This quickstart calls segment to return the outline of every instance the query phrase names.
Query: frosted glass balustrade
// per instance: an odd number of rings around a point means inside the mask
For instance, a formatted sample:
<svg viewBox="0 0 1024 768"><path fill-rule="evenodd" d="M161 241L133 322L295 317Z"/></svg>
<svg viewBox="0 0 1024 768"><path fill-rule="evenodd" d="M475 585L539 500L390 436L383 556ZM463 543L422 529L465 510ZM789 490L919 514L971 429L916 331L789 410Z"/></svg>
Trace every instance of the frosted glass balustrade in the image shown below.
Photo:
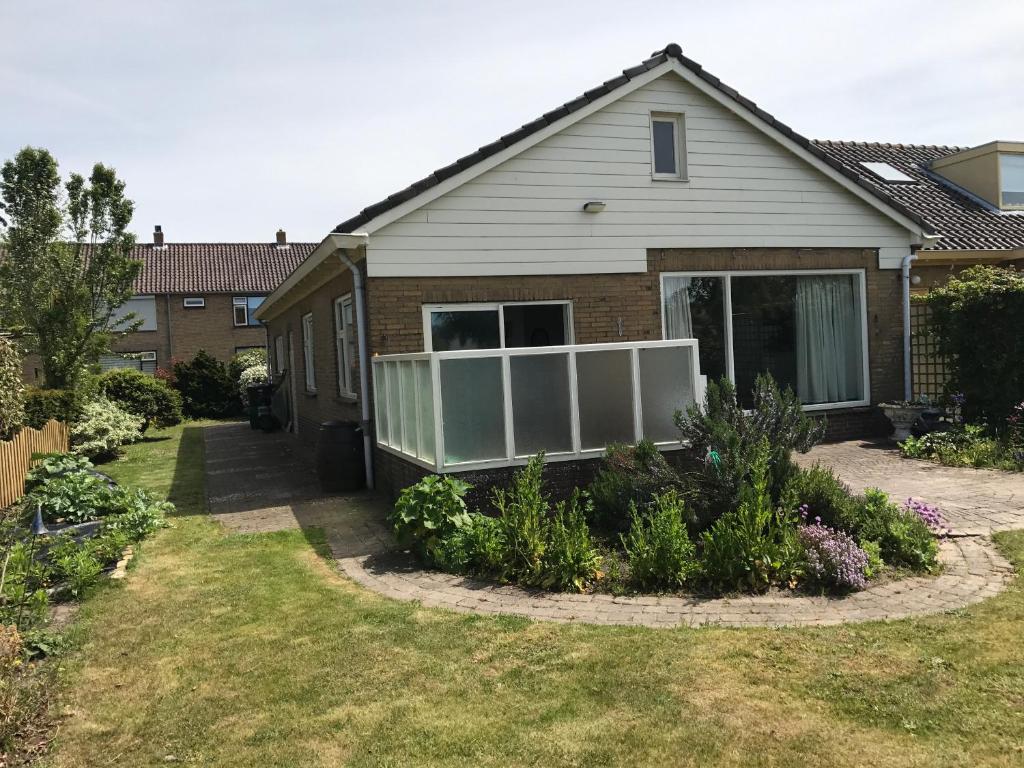
<svg viewBox="0 0 1024 768"><path fill-rule="evenodd" d="M543 450L548 454L573 451L571 412L571 395L569 383L569 354L539 354L535 355L518 355L510 358L511 391L515 456L531 456Z"/></svg>

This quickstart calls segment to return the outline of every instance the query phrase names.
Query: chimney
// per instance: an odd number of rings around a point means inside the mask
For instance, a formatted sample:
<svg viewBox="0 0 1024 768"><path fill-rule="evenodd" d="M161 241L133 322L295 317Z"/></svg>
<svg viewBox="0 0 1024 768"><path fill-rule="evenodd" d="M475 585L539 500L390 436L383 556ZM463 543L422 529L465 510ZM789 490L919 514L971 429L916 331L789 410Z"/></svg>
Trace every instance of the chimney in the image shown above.
<svg viewBox="0 0 1024 768"><path fill-rule="evenodd" d="M154 229L153 238L153 245L158 248L164 248L164 234L161 225L156 225Z"/></svg>
<svg viewBox="0 0 1024 768"><path fill-rule="evenodd" d="M279 229L276 233L276 248L284 248L288 247L286 233L283 229Z"/></svg>

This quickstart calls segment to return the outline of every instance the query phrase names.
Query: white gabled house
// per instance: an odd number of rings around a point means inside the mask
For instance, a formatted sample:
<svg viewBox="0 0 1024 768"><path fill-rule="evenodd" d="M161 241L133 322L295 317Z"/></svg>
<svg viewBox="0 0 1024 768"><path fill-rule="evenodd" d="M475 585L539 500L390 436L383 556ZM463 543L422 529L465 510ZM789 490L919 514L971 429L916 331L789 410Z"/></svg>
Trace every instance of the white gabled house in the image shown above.
<svg viewBox="0 0 1024 768"><path fill-rule="evenodd" d="M912 254L935 238L923 220L694 63L673 43L645 62L341 223L259 308L257 315L269 328L274 369L288 389L286 422L301 436L313 438L319 421L341 418L362 420L367 442L367 480L394 490L426 471L502 472L541 449L555 462L598 457L608 442L650 438L667 448L678 445L671 424L672 411L700 398L705 377L729 376L743 397L762 370L793 386L809 408L827 413L834 433L870 432L879 422L874 403L903 395L903 277Z"/></svg>

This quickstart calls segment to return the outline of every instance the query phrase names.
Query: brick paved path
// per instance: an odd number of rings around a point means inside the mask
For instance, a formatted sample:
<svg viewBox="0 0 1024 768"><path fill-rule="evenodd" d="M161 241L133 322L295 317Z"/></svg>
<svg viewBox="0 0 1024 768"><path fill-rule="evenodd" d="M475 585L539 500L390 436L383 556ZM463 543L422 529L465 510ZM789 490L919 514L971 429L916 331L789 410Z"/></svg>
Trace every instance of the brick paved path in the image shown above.
<svg viewBox="0 0 1024 768"><path fill-rule="evenodd" d="M366 587L386 596L463 612L515 614L541 620L661 627L712 624L734 626L822 625L876 619L893 619L960 608L998 594L1012 577L1012 568L995 550L987 536L956 536L942 542L940 556L945 568L939 577L917 577L873 586L842 598L795 596L784 593L713 599L672 596L618 597L607 595L570 595L491 584L420 568L408 555L397 551L383 523L385 506L379 498L366 493L332 497L319 496L309 473L309 459L297 453L288 435L265 435L249 430L247 425L220 425L206 429L208 490L211 514L234 531L256 532L308 526L322 527L342 572ZM861 466L867 485L881 485L881 480L931 468L904 467L904 462L884 451L845 444L820 448L801 460L842 461L842 477L856 487L862 480L855 468ZM1013 492L1000 485L1008 476L992 473L987 481L999 487L991 490L979 479L973 487L985 489L985 504L963 504L964 513L950 516L954 525L980 524L982 508L992 527L1024 527L1022 511L1013 506ZM949 499L956 511L968 498L952 494ZM929 493L928 500L944 505L947 500ZM961 487L953 482L950 494Z"/></svg>

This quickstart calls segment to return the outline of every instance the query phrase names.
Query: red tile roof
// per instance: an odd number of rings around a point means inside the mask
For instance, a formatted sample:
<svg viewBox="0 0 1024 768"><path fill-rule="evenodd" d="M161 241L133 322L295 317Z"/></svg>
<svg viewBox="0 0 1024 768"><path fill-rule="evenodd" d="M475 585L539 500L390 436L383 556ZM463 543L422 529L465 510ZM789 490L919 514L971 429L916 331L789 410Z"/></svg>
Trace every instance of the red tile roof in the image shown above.
<svg viewBox="0 0 1024 768"><path fill-rule="evenodd" d="M143 262L143 268L134 288L138 294L235 293L270 293L313 251L318 243L290 243L286 248L279 248L272 243L168 243L160 249L150 244L136 246L132 256Z"/></svg>
<svg viewBox="0 0 1024 768"><path fill-rule="evenodd" d="M842 163L850 172L858 174L864 183L918 215L941 237L933 250L1012 250L1024 248L1024 212L1001 210L957 188L928 167L934 160L966 149L965 147L836 141L814 141L815 146L835 161ZM912 178L914 182L886 182L863 166L862 162L880 162L888 164Z"/></svg>

